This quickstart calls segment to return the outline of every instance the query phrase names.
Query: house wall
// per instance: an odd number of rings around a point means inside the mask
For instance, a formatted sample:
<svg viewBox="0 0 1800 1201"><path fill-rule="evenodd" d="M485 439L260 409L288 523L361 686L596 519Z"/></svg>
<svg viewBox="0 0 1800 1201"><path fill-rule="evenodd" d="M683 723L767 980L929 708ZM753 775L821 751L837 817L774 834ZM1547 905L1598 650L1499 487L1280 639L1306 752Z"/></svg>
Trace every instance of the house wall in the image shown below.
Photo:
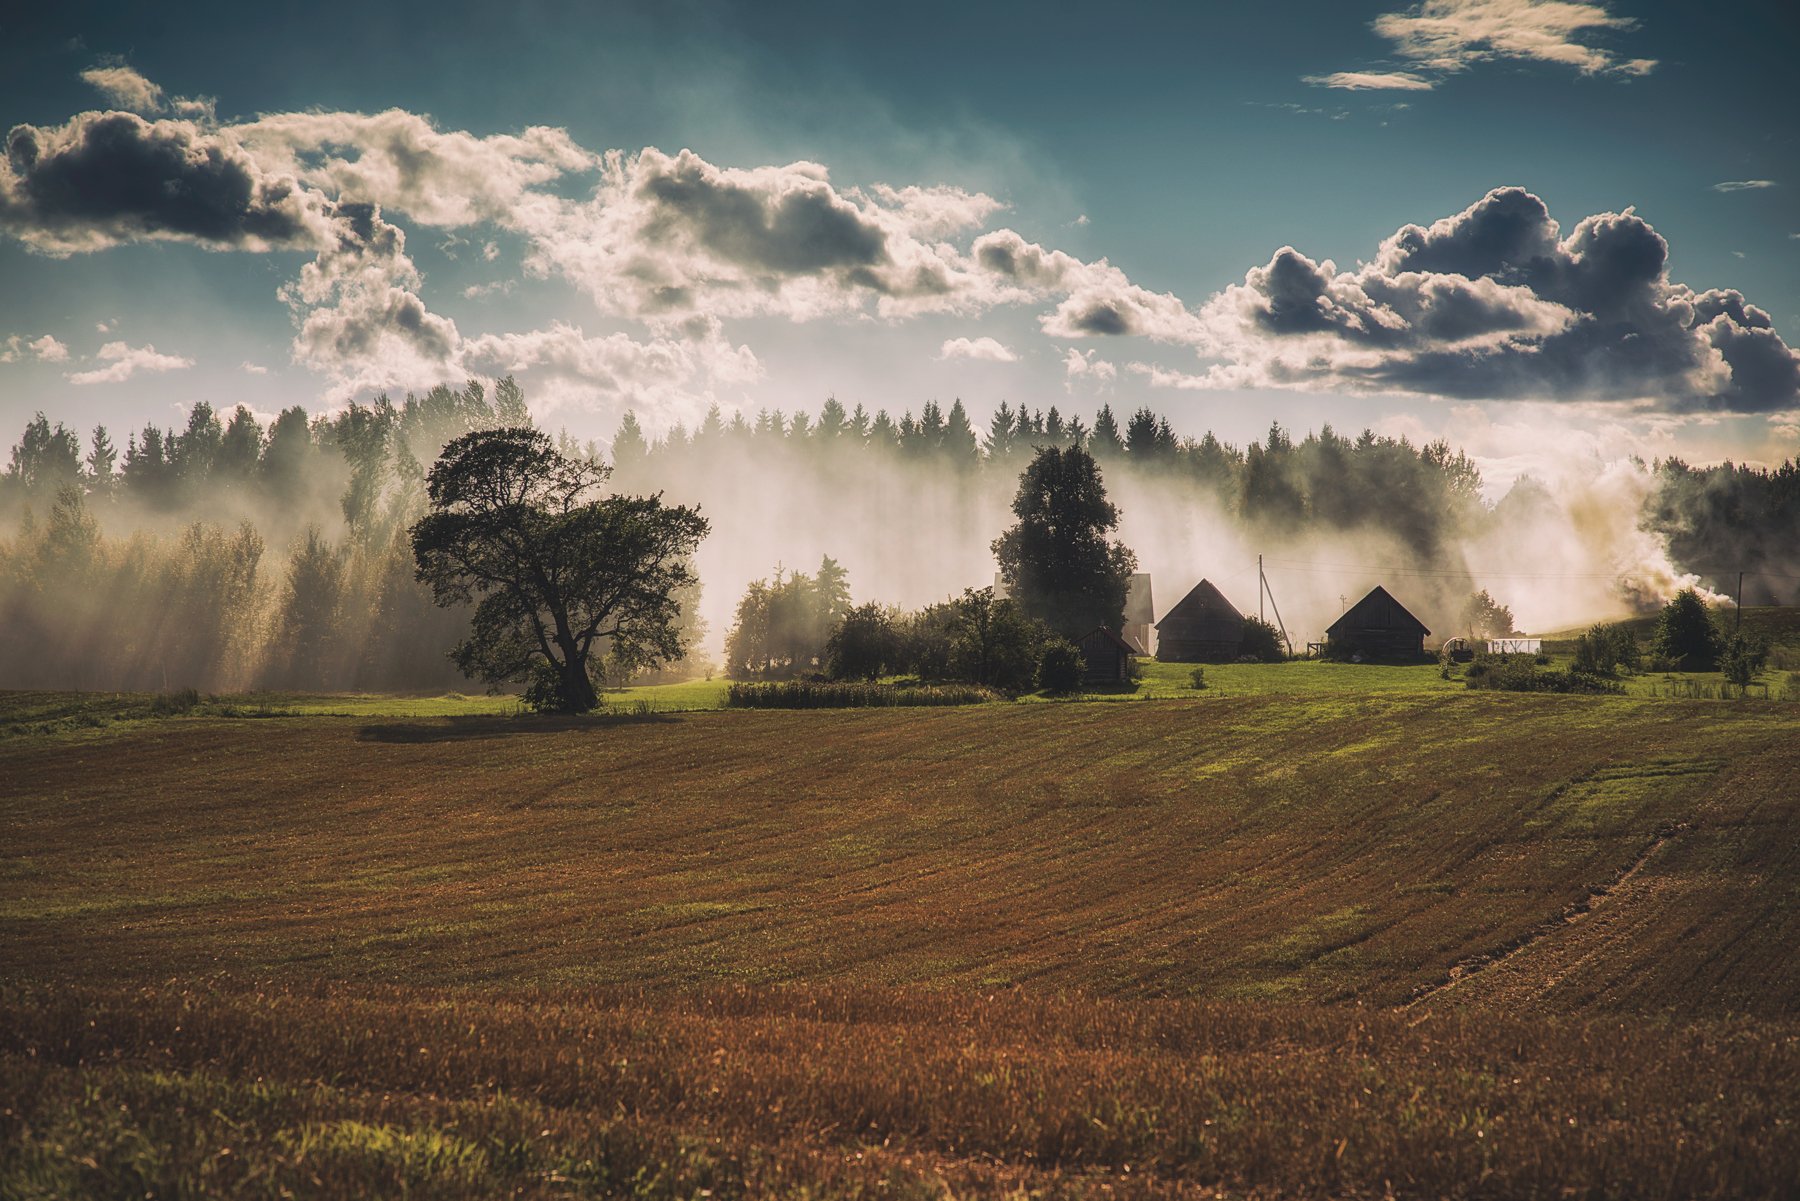
<svg viewBox="0 0 1800 1201"><path fill-rule="evenodd" d="M1221 663L1235 661L1242 652L1242 641L1226 641L1185 638L1171 634L1164 634L1158 641L1156 658L1160 661L1177 662Z"/></svg>
<svg viewBox="0 0 1800 1201"><path fill-rule="evenodd" d="M1360 629L1342 632L1329 638L1328 646L1335 653L1361 653L1365 658L1406 659L1423 657L1423 645L1424 635L1417 632L1386 629Z"/></svg>

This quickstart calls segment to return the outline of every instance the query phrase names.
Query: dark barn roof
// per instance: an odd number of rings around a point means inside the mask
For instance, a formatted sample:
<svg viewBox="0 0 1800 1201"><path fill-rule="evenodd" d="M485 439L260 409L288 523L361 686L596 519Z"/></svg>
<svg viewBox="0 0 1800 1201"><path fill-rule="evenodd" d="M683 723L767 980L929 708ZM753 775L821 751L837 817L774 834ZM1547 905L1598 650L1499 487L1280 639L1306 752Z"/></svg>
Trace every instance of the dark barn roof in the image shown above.
<svg viewBox="0 0 1800 1201"><path fill-rule="evenodd" d="M1244 617L1209 580L1203 579L1155 625L1160 638L1178 640L1237 643L1243 638Z"/></svg>
<svg viewBox="0 0 1800 1201"><path fill-rule="evenodd" d="M1424 636L1429 635L1430 630L1382 587L1378 585L1342 615L1327 630L1327 637L1340 637L1362 631L1393 631Z"/></svg>
<svg viewBox="0 0 1800 1201"><path fill-rule="evenodd" d="M1108 646L1128 656L1136 653L1135 649L1126 641L1108 627L1100 625L1079 640L1079 645L1086 649L1090 644L1098 646Z"/></svg>

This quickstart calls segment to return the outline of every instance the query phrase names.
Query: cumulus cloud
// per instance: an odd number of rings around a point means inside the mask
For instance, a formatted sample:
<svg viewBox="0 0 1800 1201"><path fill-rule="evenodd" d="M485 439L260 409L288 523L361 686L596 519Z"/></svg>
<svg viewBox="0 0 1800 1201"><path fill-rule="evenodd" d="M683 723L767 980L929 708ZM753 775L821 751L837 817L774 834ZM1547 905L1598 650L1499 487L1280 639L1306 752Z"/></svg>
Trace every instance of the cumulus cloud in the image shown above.
<svg viewBox="0 0 1800 1201"><path fill-rule="evenodd" d="M328 224L323 198L300 187L292 177L270 172L230 137L189 120L149 120L127 112L89 112L53 129L21 124L8 133L5 160L0 162L0 228L42 253L60 255L97 250L127 242L150 240L185 241L216 249L267 250L280 247L312 247L324 241Z"/></svg>
<svg viewBox="0 0 1800 1201"><path fill-rule="evenodd" d="M983 360L1008 363L1017 361L1017 355L1007 347L993 338L984 336L979 338L957 337L943 342L938 356L939 360L962 359Z"/></svg>
<svg viewBox="0 0 1800 1201"><path fill-rule="evenodd" d="M1302 81L1312 85L1347 90L1386 90L1425 91L1435 88L1434 81L1412 72L1342 71L1323 75L1304 76Z"/></svg>
<svg viewBox="0 0 1800 1201"><path fill-rule="evenodd" d="M1711 185L1712 190L1723 193L1727 193L1746 190L1758 190L1776 187L1775 181L1757 179L1750 180L1722 181Z"/></svg>
<svg viewBox="0 0 1800 1201"><path fill-rule="evenodd" d="M482 137L463 131L439 131L429 118L397 109L374 114L331 112L277 114L228 128L231 137L269 170L290 176L327 195L375 205L433 227L454 228L489 222L511 228L537 225L562 206L557 198L538 189L567 175L596 169L601 160L559 129L532 127L520 134Z"/></svg>
<svg viewBox="0 0 1800 1201"><path fill-rule="evenodd" d="M1781 341L1768 315L1731 290L1697 292L1666 277L1667 243L1630 209L1586 218L1565 238L1540 198L1520 188L1500 188L1457 215L1424 227L1408 224L1382 243L1373 262L1344 271L1287 247L1210 300L1203 310L1211 353L1226 361L1175 386L1268 386L1409 392L1461 398L1648 401L1676 411L1766 412L1793 406L1800 393L1800 359Z"/></svg>
<svg viewBox="0 0 1800 1201"><path fill-rule="evenodd" d="M50 334L45 334L31 340L21 335L13 335L0 342L0 364L11 363L30 358L45 362L66 362L70 356L67 346Z"/></svg>
<svg viewBox="0 0 1800 1201"><path fill-rule="evenodd" d="M247 360L241 363L240 368L244 373L257 376L263 376L269 374L269 369L265 366Z"/></svg>
<svg viewBox="0 0 1800 1201"><path fill-rule="evenodd" d="M763 368L747 346L732 346L716 319L698 318L668 336L639 341L622 332L592 337L577 327L558 322L548 328L518 333L486 334L465 341L458 360L467 371L490 374L531 374L534 396L547 408L571 404L602 411L617 418L629 407L687 421L699 418L723 386L746 383L760 377Z"/></svg>
<svg viewBox="0 0 1800 1201"><path fill-rule="evenodd" d="M1072 347L1067 349L1063 360L1066 385L1071 388L1076 380L1085 380L1097 385L1111 383L1117 378L1117 368L1112 362L1096 358L1098 352L1092 349L1085 351Z"/></svg>
<svg viewBox="0 0 1800 1201"><path fill-rule="evenodd" d="M123 382L138 374L159 373L194 367L194 359L174 355L162 354L149 344L135 348L120 340L104 345L95 356L104 366L85 371L68 373L66 377L73 384L82 385Z"/></svg>
<svg viewBox="0 0 1800 1201"><path fill-rule="evenodd" d="M1011 230L1001 230L976 238L971 251L976 265L1000 284L995 297L1016 298L1061 294L1062 300L1053 311L1039 318L1045 333L1062 338L1134 335L1175 343L1195 342L1200 333L1200 323L1179 298L1167 293L1156 293L1132 283L1125 273L1102 259L1090 263L1031 242Z"/></svg>
<svg viewBox="0 0 1800 1201"><path fill-rule="evenodd" d="M979 226L1001 206L993 198L951 187L837 188L822 165L805 162L745 169L717 167L688 150L672 156L649 147L635 155L607 154L601 184L591 202L543 210L527 222L533 243L525 267L537 275L562 274L584 288L609 313L653 318L704 311L727 317L771 315L798 320L859 311L872 302L886 315L966 309L978 301L970 266L943 238Z"/></svg>

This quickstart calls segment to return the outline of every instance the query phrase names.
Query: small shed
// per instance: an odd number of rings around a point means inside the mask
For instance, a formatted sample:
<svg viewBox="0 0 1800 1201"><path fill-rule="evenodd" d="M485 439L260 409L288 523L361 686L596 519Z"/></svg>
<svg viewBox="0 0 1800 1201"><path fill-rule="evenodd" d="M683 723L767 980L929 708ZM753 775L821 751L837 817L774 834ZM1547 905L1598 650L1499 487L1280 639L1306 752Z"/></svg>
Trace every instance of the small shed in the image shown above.
<svg viewBox="0 0 1800 1201"><path fill-rule="evenodd" d="M1158 660L1175 662L1232 662L1241 654L1245 618L1209 580L1203 579L1156 624Z"/></svg>
<svg viewBox="0 0 1800 1201"><path fill-rule="evenodd" d="M1423 641L1430 630L1382 587L1378 585L1350 608L1327 629L1327 646L1332 653L1345 656L1357 655L1364 658L1397 660L1423 658Z"/></svg>
<svg viewBox="0 0 1800 1201"><path fill-rule="evenodd" d="M1129 682L1130 660L1134 650L1124 639L1105 626L1099 626L1079 640L1078 646L1085 665L1083 680L1085 684L1096 685L1123 684Z"/></svg>
<svg viewBox="0 0 1800 1201"><path fill-rule="evenodd" d="M1152 646L1153 604L1150 573L1135 573L1130 576L1121 637L1140 655L1150 655Z"/></svg>

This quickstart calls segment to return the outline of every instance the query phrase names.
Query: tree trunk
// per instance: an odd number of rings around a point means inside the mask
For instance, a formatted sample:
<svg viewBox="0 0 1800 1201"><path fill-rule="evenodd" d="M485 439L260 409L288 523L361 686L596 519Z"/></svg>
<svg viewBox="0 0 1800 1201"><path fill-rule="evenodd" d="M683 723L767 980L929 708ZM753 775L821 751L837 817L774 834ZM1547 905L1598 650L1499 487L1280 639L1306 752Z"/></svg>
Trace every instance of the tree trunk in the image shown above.
<svg viewBox="0 0 1800 1201"><path fill-rule="evenodd" d="M588 674L586 661L571 641L559 645L563 655L562 663L557 664L562 686L562 697L567 711L575 713L586 713L595 708L598 702L598 698Z"/></svg>

